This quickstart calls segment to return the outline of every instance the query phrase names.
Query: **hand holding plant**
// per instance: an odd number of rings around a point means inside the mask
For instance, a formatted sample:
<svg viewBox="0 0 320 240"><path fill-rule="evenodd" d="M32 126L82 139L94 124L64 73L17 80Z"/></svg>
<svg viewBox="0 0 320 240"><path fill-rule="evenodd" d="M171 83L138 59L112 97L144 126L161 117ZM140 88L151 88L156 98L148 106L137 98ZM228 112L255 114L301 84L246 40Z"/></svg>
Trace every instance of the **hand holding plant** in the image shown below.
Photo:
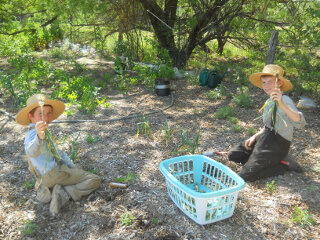
<svg viewBox="0 0 320 240"><path fill-rule="evenodd" d="M60 156L59 152L54 143L51 132L47 129L48 125L49 124L44 121L44 108L43 110L44 105L44 101L40 100L38 103L41 109L41 111L42 121L37 122L35 126L39 138L45 141L46 148L46 152L48 156L51 154L53 154L54 158L58 161L60 160L67 161Z"/></svg>

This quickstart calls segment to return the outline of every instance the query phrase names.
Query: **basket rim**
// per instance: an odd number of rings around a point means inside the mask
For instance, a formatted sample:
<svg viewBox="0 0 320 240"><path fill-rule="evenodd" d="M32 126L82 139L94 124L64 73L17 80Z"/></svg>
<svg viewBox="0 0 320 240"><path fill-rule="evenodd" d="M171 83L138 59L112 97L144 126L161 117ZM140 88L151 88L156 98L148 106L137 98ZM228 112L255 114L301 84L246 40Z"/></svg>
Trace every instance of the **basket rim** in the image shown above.
<svg viewBox="0 0 320 240"><path fill-rule="evenodd" d="M184 155L182 156L176 157L164 160L160 163L160 170L165 177L167 181L169 181L176 186L187 193L191 196L197 198L210 198L233 193L242 190L245 186L245 181L236 173L227 166L215 160L203 155ZM176 162L177 160L182 159L187 157L188 158L202 158L210 162L212 162L217 166L223 168L225 172L232 174L233 179L237 182L238 185L224 189L216 191L208 192L203 193L194 191L174 177L168 170L165 165Z"/></svg>

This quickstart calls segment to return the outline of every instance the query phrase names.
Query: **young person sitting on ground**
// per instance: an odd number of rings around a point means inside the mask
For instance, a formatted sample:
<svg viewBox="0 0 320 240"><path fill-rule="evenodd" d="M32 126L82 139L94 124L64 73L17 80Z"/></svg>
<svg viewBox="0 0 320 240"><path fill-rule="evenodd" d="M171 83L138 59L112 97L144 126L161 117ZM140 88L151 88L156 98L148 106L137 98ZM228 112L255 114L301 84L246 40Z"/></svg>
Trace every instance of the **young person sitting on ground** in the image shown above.
<svg viewBox="0 0 320 240"><path fill-rule="evenodd" d="M288 154L293 136L294 127L300 129L304 127L306 123L303 114L298 111L290 97L282 93L293 88L291 82L283 77L284 71L281 67L277 65L270 64L265 66L262 72L252 74L249 79L251 83L258 87L263 89L270 97L266 102L263 112L263 119L264 127L259 131L241 144L231 149L228 154L229 160L234 162L243 164L243 167L239 174L245 181L253 181L273 176L283 175L286 170L293 170L300 173L302 169L298 163Z"/></svg>
<svg viewBox="0 0 320 240"><path fill-rule="evenodd" d="M49 99L46 95L40 94L35 94L27 100L27 106L20 111L16 117L16 122L20 124L29 126L29 130L26 135L25 140L25 150L28 160L30 172L38 177L37 186L37 199L42 202L46 203L50 203L50 212L53 214L58 214L63 206L68 202L71 197L75 202L82 197L89 194L100 186L101 181L100 177L96 175L75 167L75 166L66 153L52 146L48 145L48 140L45 133L50 122L57 118L63 113L65 106L63 102Z"/></svg>

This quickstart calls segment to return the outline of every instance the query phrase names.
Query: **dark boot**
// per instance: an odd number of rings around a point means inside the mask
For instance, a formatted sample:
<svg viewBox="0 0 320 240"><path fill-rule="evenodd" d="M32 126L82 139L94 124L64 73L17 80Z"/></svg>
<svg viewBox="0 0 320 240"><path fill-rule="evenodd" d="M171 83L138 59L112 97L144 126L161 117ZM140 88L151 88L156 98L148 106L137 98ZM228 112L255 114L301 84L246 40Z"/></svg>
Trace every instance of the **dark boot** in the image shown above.
<svg viewBox="0 0 320 240"><path fill-rule="evenodd" d="M302 167L301 167L299 163L296 162L294 157L290 154L289 154L285 157L284 161L287 166L287 168L289 171L293 171L298 173L302 173L304 172Z"/></svg>

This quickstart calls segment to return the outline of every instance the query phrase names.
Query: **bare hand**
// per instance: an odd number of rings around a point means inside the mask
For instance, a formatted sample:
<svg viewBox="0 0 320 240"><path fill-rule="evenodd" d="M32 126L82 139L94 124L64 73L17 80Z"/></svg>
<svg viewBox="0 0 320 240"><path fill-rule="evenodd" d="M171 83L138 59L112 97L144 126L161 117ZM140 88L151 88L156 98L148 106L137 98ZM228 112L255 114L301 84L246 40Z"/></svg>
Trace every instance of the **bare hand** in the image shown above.
<svg viewBox="0 0 320 240"><path fill-rule="evenodd" d="M251 137L245 141L245 148L248 150L252 150L252 147L256 140L255 136L253 136Z"/></svg>
<svg viewBox="0 0 320 240"><path fill-rule="evenodd" d="M46 130L48 126L45 122L41 121L40 121L36 123L35 128L37 132L38 136L40 139L44 139L45 137L45 130Z"/></svg>
<svg viewBox="0 0 320 240"><path fill-rule="evenodd" d="M273 101L277 101L279 103L283 102L282 101L282 94L280 88L277 88L273 89L273 90L270 96Z"/></svg>

